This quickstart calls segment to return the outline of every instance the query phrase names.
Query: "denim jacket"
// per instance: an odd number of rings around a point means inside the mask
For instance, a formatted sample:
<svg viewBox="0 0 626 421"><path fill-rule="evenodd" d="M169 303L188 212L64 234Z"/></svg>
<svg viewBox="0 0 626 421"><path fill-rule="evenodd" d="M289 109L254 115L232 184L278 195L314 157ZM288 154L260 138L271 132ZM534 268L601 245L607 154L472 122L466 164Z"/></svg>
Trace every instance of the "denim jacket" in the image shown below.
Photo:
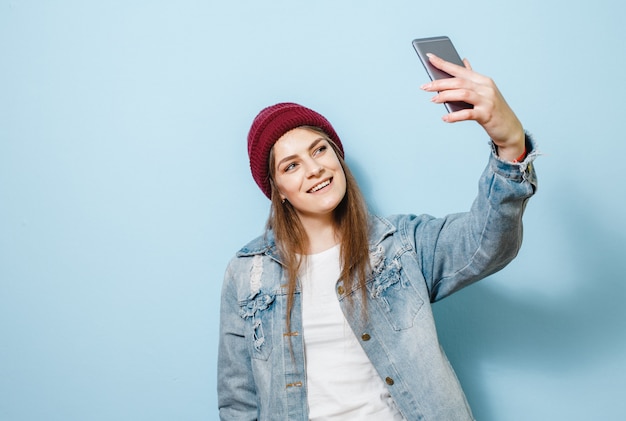
<svg viewBox="0 0 626 421"><path fill-rule="evenodd" d="M436 218L426 215L398 215L385 218L371 216L369 249L372 272L367 281L367 319L361 318L362 298L358 285L347 291L340 279L336 284L336 295L348 322L370 360L385 383L396 405L407 420L449 421L474 420L458 380L438 341L431 304L476 281L501 269L516 256L522 241L522 215L527 201L536 191L536 178L532 163L536 155L531 139L527 138L528 157L517 165L502 161L493 153L479 183L479 192L469 212ZM302 332L300 288L296 288L290 332L286 331L286 275L277 252L272 233L268 232L242 248L228 265L222 291L218 370L218 400L220 420L308 420L305 360ZM352 309L347 305L346 298L352 295Z"/></svg>

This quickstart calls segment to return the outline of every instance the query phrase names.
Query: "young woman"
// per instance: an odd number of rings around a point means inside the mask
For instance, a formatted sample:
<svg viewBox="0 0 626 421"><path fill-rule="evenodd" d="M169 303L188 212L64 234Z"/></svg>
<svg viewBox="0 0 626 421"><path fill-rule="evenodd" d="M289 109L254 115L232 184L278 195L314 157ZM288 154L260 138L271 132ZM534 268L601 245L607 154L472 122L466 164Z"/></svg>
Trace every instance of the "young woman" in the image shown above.
<svg viewBox="0 0 626 421"><path fill-rule="evenodd" d="M464 68L431 56L431 63L456 77L432 82L421 87L428 92L440 92L433 97L433 102L466 101L475 107L446 115L445 121L475 120L485 129L492 142L492 154L479 183L479 192L469 212L434 218L430 216L400 215L384 218L370 215L356 183L344 161L343 144L328 120L313 110L294 103L280 103L264 109L255 118L247 140L252 176L272 204L266 232L238 252L227 267L222 293L218 375L218 399L221 420L470 420L474 419L458 381L438 341L430 304L504 267L518 252L522 238L522 215L527 201L536 191L536 177L531 163L535 156L533 143L491 79L473 72L467 61Z"/></svg>

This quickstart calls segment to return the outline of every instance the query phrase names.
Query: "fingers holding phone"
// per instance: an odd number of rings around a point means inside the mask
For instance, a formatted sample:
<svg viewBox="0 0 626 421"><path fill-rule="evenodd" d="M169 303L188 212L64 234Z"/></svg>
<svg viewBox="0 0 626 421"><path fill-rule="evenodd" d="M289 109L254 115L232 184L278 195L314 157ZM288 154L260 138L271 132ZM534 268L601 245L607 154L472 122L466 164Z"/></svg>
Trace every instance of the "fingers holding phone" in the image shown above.
<svg viewBox="0 0 626 421"><path fill-rule="evenodd" d="M443 117L444 121L451 122L466 120L476 120L480 123L484 122L480 111L487 109L493 103L488 99L497 97L497 88L492 80L473 71L468 60L463 60L464 66L450 62L430 53L428 57L432 66L446 72L451 77L434 80L421 86L422 89L428 92L438 92L430 100L435 103L465 103L470 105L459 109L449 109L450 113Z"/></svg>
<svg viewBox="0 0 626 421"><path fill-rule="evenodd" d="M467 59L461 60L450 40L446 36L413 40L413 45L429 75L431 82L422 85L422 89L429 92L438 92L430 101L437 103L443 103L449 111L442 119L450 123L460 121L475 120L484 128L492 140L500 147L505 148L513 144L523 143L524 133L521 123L507 103L492 79L475 72Z"/></svg>

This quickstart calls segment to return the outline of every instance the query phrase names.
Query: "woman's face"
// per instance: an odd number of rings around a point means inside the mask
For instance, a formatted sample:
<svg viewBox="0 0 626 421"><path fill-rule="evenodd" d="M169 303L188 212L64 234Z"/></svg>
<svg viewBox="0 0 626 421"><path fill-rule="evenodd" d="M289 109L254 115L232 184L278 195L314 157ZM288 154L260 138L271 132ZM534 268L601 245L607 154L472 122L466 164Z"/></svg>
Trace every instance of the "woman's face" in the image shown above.
<svg viewBox="0 0 626 421"><path fill-rule="evenodd" d="M308 218L331 217L334 210L342 200L346 192L346 178L340 162L330 143L319 133L303 128L296 128L284 134L273 146L274 162L274 180L281 199L285 199L293 206L300 218Z"/></svg>

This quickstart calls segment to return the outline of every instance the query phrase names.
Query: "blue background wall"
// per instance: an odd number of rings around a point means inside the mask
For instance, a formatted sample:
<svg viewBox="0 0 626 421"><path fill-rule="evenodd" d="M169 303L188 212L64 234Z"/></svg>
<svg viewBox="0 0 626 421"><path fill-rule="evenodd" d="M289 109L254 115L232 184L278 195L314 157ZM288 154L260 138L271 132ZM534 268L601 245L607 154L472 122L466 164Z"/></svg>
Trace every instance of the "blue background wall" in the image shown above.
<svg viewBox="0 0 626 421"><path fill-rule="evenodd" d="M439 121L445 110L417 87L427 78L409 42L416 37L448 34L477 71L492 76L545 155L536 162L541 188L526 210L526 239L519 257L503 271L435 306L442 339L479 420L626 420L626 282L626 202L622 168L626 155L623 126L626 93L623 12L619 2L451 0L444 3L351 1L31 1L0 0L0 420L217 420L215 384L219 294L224 267L237 248L262 231L270 205L249 176L244 136L257 110L278 101L298 101L325 114L341 134L349 161L374 211L385 214L402 212L444 214L469 207L489 151L484 133L473 122L449 125Z"/></svg>

